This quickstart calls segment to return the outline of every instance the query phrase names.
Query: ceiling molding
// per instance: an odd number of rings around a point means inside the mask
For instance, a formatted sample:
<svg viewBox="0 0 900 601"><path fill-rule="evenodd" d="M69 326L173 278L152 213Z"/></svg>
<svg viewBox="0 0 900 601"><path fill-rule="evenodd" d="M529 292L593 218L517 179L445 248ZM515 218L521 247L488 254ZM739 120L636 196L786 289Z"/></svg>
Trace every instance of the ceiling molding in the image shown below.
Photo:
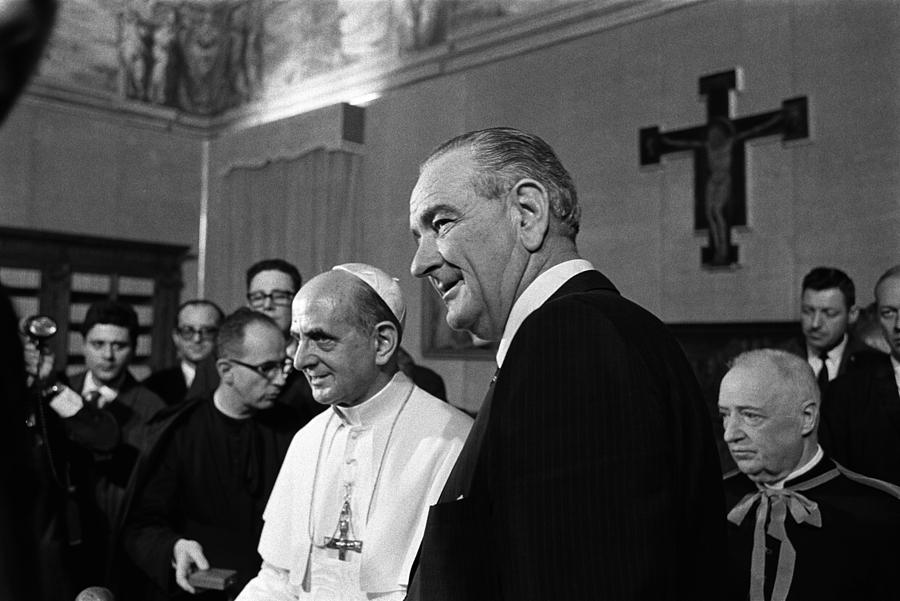
<svg viewBox="0 0 900 601"><path fill-rule="evenodd" d="M45 108L65 113L110 119L133 126L176 133L194 137L207 138L213 131L210 118L188 115L171 108L123 99L115 95L101 93L89 89L70 86L61 86L57 83L44 80L38 77L26 89L21 99L23 105Z"/></svg>

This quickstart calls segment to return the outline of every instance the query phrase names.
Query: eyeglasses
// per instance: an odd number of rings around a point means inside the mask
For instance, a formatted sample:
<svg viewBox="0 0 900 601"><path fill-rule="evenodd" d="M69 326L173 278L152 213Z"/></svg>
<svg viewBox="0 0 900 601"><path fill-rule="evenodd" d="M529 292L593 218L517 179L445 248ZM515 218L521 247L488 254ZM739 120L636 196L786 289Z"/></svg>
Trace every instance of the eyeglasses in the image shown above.
<svg viewBox="0 0 900 601"><path fill-rule="evenodd" d="M275 379L278 374L286 374L285 369L285 360L268 361L255 365L249 364L233 358L229 358L228 360L234 363L254 371L261 376L270 381Z"/></svg>
<svg viewBox="0 0 900 601"><path fill-rule="evenodd" d="M265 293L260 291L248 293L247 299L251 307L259 309L265 305L267 299L270 299L273 305L284 306L290 306L295 292L284 290L274 290L270 293Z"/></svg>
<svg viewBox="0 0 900 601"><path fill-rule="evenodd" d="M185 340L192 340L199 334L201 340L212 340L218 331L218 327L202 327L198 329L190 326L184 326L179 326L175 329L180 337Z"/></svg>

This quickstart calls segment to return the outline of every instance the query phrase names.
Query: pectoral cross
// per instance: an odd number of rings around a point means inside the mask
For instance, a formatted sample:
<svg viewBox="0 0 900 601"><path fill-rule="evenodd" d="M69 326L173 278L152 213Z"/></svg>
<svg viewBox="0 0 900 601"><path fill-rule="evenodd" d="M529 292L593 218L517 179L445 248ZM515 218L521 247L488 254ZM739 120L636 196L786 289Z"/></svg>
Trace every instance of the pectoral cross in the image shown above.
<svg viewBox="0 0 900 601"><path fill-rule="evenodd" d="M343 561L347 561L346 555L348 551L354 551L361 554L363 542L360 540L355 540L350 537L353 533L352 522L352 512L350 506L350 486L348 485L346 491L336 530L332 538L325 538L325 547L338 550L338 558Z"/></svg>

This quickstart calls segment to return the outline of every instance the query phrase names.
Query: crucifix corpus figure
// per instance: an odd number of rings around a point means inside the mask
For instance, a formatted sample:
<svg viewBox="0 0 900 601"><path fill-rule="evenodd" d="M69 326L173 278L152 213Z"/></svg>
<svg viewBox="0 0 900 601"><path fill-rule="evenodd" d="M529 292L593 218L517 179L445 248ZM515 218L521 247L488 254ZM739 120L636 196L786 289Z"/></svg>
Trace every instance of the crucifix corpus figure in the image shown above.
<svg viewBox="0 0 900 601"><path fill-rule="evenodd" d="M664 133L656 126L640 130L640 147L641 165L658 164L662 155L687 150L694 151L695 181L695 229L708 231L709 245L702 250L702 265L709 268L730 267L738 262L738 248L730 243L731 226L746 225L745 154L744 141L754 138L782 134L783 141L808 137L806 97L785 100L780 110L732 119L732 90L739 89L739 71L729 71L700 78L700 94L706 97L708 119L705 125Z"/></svg>

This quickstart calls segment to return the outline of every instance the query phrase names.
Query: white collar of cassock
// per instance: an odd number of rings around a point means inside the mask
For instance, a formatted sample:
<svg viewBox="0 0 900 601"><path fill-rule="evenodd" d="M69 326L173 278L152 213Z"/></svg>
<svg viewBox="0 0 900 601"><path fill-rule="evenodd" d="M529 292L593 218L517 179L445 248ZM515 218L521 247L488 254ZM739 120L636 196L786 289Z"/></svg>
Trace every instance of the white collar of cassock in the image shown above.
<svg viewBox="0 0 900 601"><path fill-rule="evenodd" d="M399 370L384 387L367 400L357 405L350 407L332 406L333 410L345 425L354 426L365 426L378 424L393 418L406 398L405 390L400 390L409 386L409 380Z"/></svg>
<svg viewBox="0 0 900 601"><path fill-rule="evenodd" d="M83 398L91 392L97 391L100 396L98 403L98 407L102 407L116 399L119 394L117 390L96 381L91 371L87 371L83 386L81 393Z"/></svg>
<svg viewBox="0 0 900 601"><path fill-rule="evenodd" d="M589 261L582 259L574 259L556 265L545 271L532 281L515 302L510 312L496 355L497 366L501 367L513 339L519 328L528 316L537 309L553 295L563 284L576 275L594 268Z"/></svg>
<svg viewBox="0 0 900 601"><path fill-rule="evenodd" d="M798 477L810 471L821 461L824 456L821 446L817 444L817 449L815 454L807 463L791 472L788 476L780 481L773 484L765 484L766 487L772 489L779 490L783 489L786 482Z"/></svg>
<svg viewBox="0 0 900 601"><path fill-rule="evenodd" d="M374 428L376 436L382 431L386 439L395 415L399 415L391 440L383 443L385 456L381 482L371 502L375 508L362 536L364 543L360 560L359 586L363 592L397 591L405 585L423 533L428 506L436 502L465 437L458 440L445 416L433 412L432 400L399 371L378 395L391 395L381 402L387 406L375 412L375 419L388 419ZM267 505L264 516L265 524L258 548L265 560L290 571L290 585L299 586L305 573L310 547L309 522L316 524L322 513L310 515L310 510L325 497L321 489L313 495L317 457L323 444L327 445L333 431L341 426L343 418L336 408L318 415L295 435ZM371 408L362 406L378 400L374 397L351 411L340 410L355 419ZM314 531L313 535L320 543L323 533ZM324 472L320 472L318 486L323 486ZM327 469L323 456L319 470ZM328 530L335 525L327 520Z"/></svg>

